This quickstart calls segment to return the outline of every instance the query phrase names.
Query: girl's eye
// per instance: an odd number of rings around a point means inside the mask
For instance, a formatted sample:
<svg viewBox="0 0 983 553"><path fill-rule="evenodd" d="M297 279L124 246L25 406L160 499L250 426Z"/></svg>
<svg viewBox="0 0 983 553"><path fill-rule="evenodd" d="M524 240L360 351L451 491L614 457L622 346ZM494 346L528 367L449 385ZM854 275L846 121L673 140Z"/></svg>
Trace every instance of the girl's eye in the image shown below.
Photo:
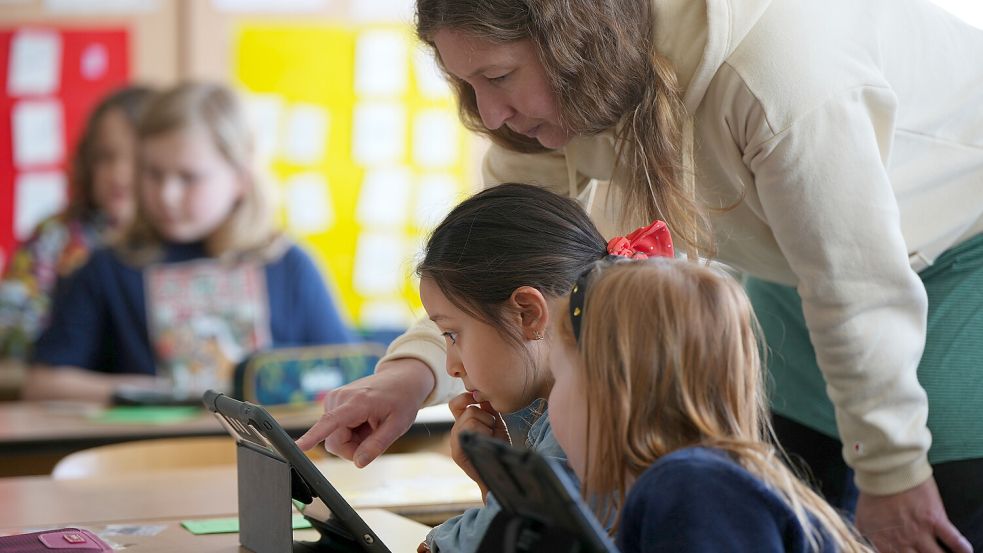
<svg viewBox="0 0 983 553"><path fill-rule="evenodd" d="M456 344L456 333L448 332L443 332L442 335L445 338L450 340L452 344Z"/></svg>
<svg viewBox="0 0 983 553"><path fill-rule="evenodd" d="M199 173L191 172L182 172L180 177L183 182L188 185L192 185L197 184L201 180L201 176Z"/></svg>

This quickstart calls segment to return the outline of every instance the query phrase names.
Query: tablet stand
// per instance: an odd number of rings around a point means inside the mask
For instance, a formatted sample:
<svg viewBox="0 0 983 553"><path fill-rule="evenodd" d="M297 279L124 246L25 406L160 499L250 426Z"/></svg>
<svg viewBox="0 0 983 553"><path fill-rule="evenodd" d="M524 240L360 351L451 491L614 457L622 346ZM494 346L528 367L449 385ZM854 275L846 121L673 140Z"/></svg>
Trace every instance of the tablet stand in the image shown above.
<svg viewBox="0 0 983 553"><path fill-rule="evenodd" d="M287 551L310 553L327 552L357 553L360 549L344 530L334 525L309 519L321 536L317 542L294 542L292 538L292 497L308 503L311 499L310 491L285 460L264 453L256 448L239 443L237 447L238 497L240 545L256 553L280 553Z"/></svg>
<svg viewBox="0 0 983 553"><path fill-rule="evenodd" d="M581 553L590 550L587 546L564 530L555 526L547 526L536 520L506 513L502 511L495 516L477 549L477 553Z"/></svg>

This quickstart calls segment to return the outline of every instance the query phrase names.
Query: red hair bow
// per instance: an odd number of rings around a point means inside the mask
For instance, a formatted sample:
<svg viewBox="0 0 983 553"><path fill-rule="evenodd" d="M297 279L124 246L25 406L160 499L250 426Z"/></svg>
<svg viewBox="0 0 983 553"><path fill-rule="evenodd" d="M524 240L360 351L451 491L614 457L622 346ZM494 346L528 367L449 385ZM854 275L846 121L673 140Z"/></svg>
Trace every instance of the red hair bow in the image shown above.
<svg viewBox="0 0 983 553"><path fill-rule="evenodd" d="M652 257L675 257L671 238L666 222L657 220L647 226L639 228L626 236L612 238L607 245L607 250L610 255L626 257L633 259L646 259Z"/></svg>

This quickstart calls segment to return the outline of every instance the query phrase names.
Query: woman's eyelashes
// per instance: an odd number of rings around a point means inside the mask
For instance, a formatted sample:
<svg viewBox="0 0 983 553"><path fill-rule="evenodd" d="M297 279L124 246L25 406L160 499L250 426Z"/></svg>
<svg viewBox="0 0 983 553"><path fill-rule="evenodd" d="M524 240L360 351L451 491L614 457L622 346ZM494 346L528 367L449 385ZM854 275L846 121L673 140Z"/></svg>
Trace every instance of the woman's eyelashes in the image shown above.
<svg viewBox="0 0 983 553"><path fill-rule="evenodd" d="M444 332L441 334L445 339L450 340L451 344L456 344L456 333L452 332Z"/></svg>
<svg viewBox="0 0 983 553"><path fill-rule="evenodd" d="M490 82L497 84L504 82L513 72L508 72L497 76L487 76L486 79Z"/></svg>

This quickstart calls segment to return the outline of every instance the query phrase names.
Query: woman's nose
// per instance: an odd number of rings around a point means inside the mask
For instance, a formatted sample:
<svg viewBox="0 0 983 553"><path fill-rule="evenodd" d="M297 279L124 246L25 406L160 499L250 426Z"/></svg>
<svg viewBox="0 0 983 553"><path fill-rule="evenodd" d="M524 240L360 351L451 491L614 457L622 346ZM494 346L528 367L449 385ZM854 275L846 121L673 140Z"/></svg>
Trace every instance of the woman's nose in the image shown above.
<svg viewBox="0 0 983 553"><path fill-rule="evenodd" d="M515 114L515 111L504 96L494 91L487 91L480 93L476 92L476 103L484 126L490 130L495 130L499 128Z"/></svg>

